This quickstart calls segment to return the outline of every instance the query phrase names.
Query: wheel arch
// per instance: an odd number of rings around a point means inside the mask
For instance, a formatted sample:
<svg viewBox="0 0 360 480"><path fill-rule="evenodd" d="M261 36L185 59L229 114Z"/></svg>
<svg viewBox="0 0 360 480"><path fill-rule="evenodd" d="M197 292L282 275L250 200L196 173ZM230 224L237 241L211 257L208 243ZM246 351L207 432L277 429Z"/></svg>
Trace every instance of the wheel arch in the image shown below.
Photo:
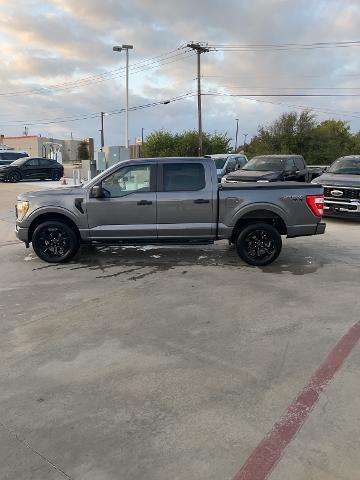
<svg viewBox="0 0 360 480"><path fill-rule="evenodd" d="M72 228L78 237L79 240L81 240L79 229L75 222L70 218L64 214L56 212L47 212L39 215L32 221L29 227L29 233L28 238L31 243L33 234L38 225L47 221L55 220L60 221L66 224Z"/></svg>
<svg viewBox="0 0 360 480"><path fill-rule="evenodd" d="M276 228L280 235L287 235L287 228L286 223L281 215L271 210L265 208L249 211L237 219L232 231L230 242L234 242L237 236L242 229L246 226L252 223L266 223Z"/></svg>

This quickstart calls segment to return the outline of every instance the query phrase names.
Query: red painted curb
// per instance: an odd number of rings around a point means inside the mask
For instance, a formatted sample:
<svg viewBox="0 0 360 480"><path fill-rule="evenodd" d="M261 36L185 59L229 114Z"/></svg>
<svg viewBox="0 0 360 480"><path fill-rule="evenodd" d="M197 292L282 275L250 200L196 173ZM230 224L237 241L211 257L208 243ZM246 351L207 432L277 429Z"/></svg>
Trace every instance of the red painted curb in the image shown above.
<svg viewBox="0 0 360 480"><path fill-rule="evenodd" d="M360 339L360 322L357 322L339 341L319 368L311 378L309 382L290 405L285 413L266 436L258 445L241 468L233 478L233 480L266 480L281 458L284 451L303 425L319 398L326 385L330 382Z"/></svg>

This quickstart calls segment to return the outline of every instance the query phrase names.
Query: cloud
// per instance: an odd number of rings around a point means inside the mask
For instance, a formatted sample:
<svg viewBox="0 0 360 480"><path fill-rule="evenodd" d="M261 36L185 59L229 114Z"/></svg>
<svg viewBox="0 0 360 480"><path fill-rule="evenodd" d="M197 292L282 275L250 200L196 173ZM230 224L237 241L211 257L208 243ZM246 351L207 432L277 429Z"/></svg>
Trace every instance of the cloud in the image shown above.
<svg viewBox="0 0 360 480"><path fill-rule="evenodd" d="M130 52L130 65L169 51L191 40L222 44L302 43L357 40L360 11L358 0L254 0L250 2L243 0L202 0L198 1L148 0L54 0L0 0L2 11L2 28L0 39L4 66L0 78L0 93L37 89L124 67L124 55L111 52L113 44L132 43L135 49ZM358 60L359 47L347 48L291 51L249 52L212 52L202 55L203 91L237 95L285 92L279 87L316 88L356 87L360 76ZM49 89L39 94L2 97L2 110L0 118L0 130L8 134L22 133L23 125L5 127L18 119L31 124L37 119L74 115L85 116L91 113L118 109L124 105L124 72L119 70L117 77L106 81L88 82L66 89ZM203 96L204 129L234 132L235 118L240 118L241 131L254 135L259 124L268 123L282 112L291 109L291 105L307 105L336 112L360 112L359 97L294 98L288 97L258 97L259 101L242 99L238 97ZM196 89L196 57L189 56L184 58L172 57L160 65L154 61L130 76L130 105L135 106L173 97ZM196 127L196 98L186 100L130 113L130 137L135 138L144 126L146 132L162 127L177 130ZM79 137L98 136L99 122L97 118L77 122L30 126L30 131L69 136L70 132ZM106 117L106 140L114 145L123 139L123 114ZM354 131L360 129L360 119L334 113L335 117L349 120ZM316 90L327 93L340 90Z"/></svg>

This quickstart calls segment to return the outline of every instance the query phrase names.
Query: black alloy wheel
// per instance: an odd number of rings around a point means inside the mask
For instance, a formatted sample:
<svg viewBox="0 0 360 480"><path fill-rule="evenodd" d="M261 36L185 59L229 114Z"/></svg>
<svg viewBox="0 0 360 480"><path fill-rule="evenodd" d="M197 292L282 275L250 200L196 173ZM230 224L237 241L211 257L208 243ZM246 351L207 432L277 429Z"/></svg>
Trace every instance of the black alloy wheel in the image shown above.
<svg viewBox="0 0 360 480"><path fill-rule="evenodd" d="M253 223L244 228L239 234L236 242L236 246L239 256L247 263L254 266L264 266L273 262L279 255L282 247L281 234L272 226L265 223Z"/></svg>
<svg viewBox="0 0 360 480"><path fill-rule="evenodd" d="M21 180L21 176L19 172L17 171L10 171L7 175L7 181L11 183L16 183L20 181Z"/></svg>
<svg viewBox="0 0 360 480"><path fill-rule="evenodd" d="M61 179L62 175L60 171L61 170L53 170L52 175L51 177L53 181L59 181Z"/></svg>
<svg viewBox="0 0 360 480"><path fill-rule="evenodd" d="M77 234L72 227L63 222L53 220L55 221L47 221L39 225L35 230L32 237L33 248L38 257L49 263L63 263L69 261L77 252L79 248L79 239Z"/></svg>

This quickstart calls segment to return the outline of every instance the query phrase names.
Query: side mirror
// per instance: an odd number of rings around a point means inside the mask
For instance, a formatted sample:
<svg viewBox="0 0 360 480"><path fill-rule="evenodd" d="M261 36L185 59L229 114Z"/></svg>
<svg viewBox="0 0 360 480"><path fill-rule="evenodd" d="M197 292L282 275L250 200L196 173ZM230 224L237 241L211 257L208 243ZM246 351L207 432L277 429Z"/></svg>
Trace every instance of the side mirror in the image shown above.
<svg viewBox="0 0 360 480"><path fill-rule="evenodd" d="M104 196L104 192L101 185L96 185L92 187L90 191L90 198L103 198Z"/></svg>
<svg viewBox="0 0 360 480"><path fill-rule="evenodd" d="M231 170L231 165L227 165L226 168L226 173L229 173L233 170Z"/></svg>

